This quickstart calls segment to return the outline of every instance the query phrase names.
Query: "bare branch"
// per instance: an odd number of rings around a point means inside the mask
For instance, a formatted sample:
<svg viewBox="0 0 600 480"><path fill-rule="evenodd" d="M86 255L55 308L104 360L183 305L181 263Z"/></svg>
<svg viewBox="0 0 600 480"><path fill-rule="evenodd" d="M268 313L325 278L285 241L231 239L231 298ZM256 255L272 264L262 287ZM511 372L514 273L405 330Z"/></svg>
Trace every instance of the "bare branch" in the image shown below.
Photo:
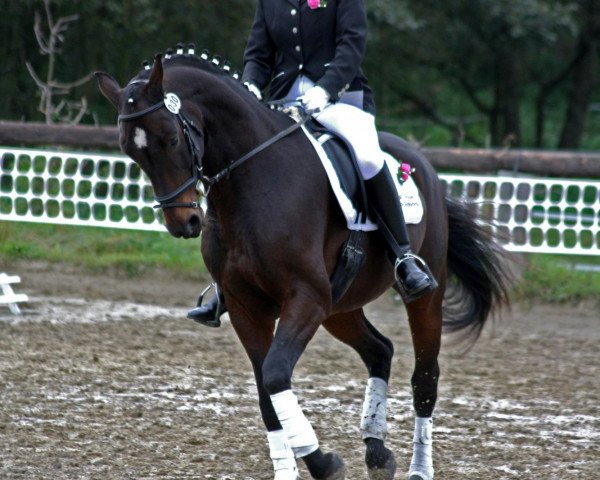
<svg viewBox="0 0 600 480"><path fill-rule="evenodd" d="M53 20L52 13L50 7L50 0L44 0L44 6L48 25L52 31L53 22Z"/></svg>
<svg viewBox="0 0 600 480"><path fill-rule="evenodd" d="M87 111L88 106L86 97L82 97L81 100L80 105L80 109L74 119L69 122L74 125L75 125L79 123L84 115L88 112Z"/></svg>
<svg viewBox="0 0 600 480"><path fill-rule="evenodd" d="M70 94L73 89L82 85L89 81L94 76L91 72L75 81L69 82L55 81L55 70L56 56L62 51L58 46L65 41L64 33L68 30L71 23L80 19L78 14L61 17L55 22L53 18L49 0L44 0L48 35L43 32L41 14L36 10L34 20L34 32L42 54L48 55L48 63L46 81L41 80L29 62L26 62L26 66L32 78L40 91L40 101L38 109L45 116L47 125L59 120L60 121L74 124L79 122L87 112L88 106L86 98L82 98L80 102L74 102L67 100L61 100L56 106L53 102L54 97Z"/></svg>
<svg viewBox="0 0 600 480"><path fill-rule="evenodd" d="M79 15L70 15L72 16L63 17L59 18L56 24L52 30L52 35L62 43L64 43L64 38L63 33L67 31L69 27L69 23L73 22L78 19ZM55 51L59 51L58 49Z"/></svg>
<svg viewBox="0 0 600 480"><path fill-rule="evenodd" d="M49 82L49 85L54 88L70 90L70 89L75 88L84 84L90 80L94 76L92 71L85 76L75 81L67 83L53 81Z"/></svg>
<svg viewBox="0 0 600 480"><path fill-rule="evenodd" d="M67 104L68 103L64 100L61 100L58 105L55 106L53 110L53 113L57 115L60 114L60 113Z"/></svg>
<svg viewBox="0 0 600 480"><path fill-rule="evenodd" d="M39 46L43 54L50 54L50 46L44 37L44 34L41 27L41 15L37 10L35 13L34 28L34 32Z"/></svg>
<svg viewBox="0 0 600 480"><path fill-rule="evenodd" d="M36 84L39 88L45 88L46 84L40 80L36 73L31 64L27 61L26 64L26 68L27 68L30 75Z"/></svg>
<svg viewBox="0 0 600 480"><path fill-rule="evenodd" d="M57 89L51 86L49 87L52 88L53 95L59 96L60 95L68 95L70 92L70 90L66 89Z"/></svg>

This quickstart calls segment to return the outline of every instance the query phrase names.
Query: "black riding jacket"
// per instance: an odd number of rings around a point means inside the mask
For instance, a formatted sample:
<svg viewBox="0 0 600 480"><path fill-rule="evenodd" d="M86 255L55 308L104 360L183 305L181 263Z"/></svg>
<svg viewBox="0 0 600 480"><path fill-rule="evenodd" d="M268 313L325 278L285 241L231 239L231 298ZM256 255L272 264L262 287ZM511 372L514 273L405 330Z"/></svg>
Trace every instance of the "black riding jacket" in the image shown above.
<svg viewBox="0 0 600 480"><path fill-rule="evenodd" d="M320 0L327 5L313 10L309 7L306 0L259 0L244 57L244 69L242 80L254 83L263 91L269 84L270 99L280 99L286 95L299 75L303 74L328 92L332 101L336 101L347 91L364 91L363 109L374 114L375 107L372 92L361 69L361 65L366 45L367 23L364 0Z"/></svg>

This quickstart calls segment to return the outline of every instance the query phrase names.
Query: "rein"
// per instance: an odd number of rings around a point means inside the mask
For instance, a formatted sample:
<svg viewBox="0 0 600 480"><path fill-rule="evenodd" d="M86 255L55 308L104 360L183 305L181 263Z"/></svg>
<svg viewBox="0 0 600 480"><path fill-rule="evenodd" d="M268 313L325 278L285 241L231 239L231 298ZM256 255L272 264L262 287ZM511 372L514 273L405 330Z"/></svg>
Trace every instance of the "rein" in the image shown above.
<svg viewBox="0 0 600 480"><path fill-rule="evenodd" d="M214 176L210 177L203 176L203 180L208 183L209 187L217 183L230 175L231 171L247 161L254 156L290 134L306 123L308 116L300 121L292 125L250 151L237 160L230 164Z"/></svg>
<svg viewBox="0 0 600 480"><path fill-rule="evenodd" d="M174 190L163 196L155 196L155 200L159 203L153 208L172 208L176 207L199 208L199 202L175 202L171 201L200 180L208 184L207 195L213 185L229 177L232 171L256 155L303 126L311 116L312 112L308 111L302 116L301 120L295 123L245 154L237 160L233 162L212 177L202 175L203 167L199 153L199 149L192 132L203 138L203 134L193 122L188 120L180 111L181 103L178 97L172 93L167 93L164 99L143 110L129 114L122 114L118 115L118 121L129 121L138 119L164 107L177 116L186 140L188 151L192 157L194 170L191 177Z"/></svg>

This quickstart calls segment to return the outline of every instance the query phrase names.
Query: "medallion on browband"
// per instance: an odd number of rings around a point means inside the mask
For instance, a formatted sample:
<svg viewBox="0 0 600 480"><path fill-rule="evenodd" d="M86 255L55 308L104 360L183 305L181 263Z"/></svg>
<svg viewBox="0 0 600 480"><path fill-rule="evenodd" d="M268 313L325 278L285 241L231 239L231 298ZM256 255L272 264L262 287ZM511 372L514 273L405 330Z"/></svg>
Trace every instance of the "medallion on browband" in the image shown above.
<svg viewBox="0 0 600 480"><path fill-rule="evenodd" d="M187 144L188 150L193 160L193 170L192 175L188 179L175 189L167 194L160 196L156 195L155 198L158 203L154 208L172 208L176 207L199 208L199 202L176 202L172 201L191 186L196 184L200 181L202 174L201 150L197 141L196 137L203 137L202 133L194 123L186 118L181 111L181 101L175 93L170 92L165 94L164 99L143 110L127 114L120 114L117 121L121 122L135 120L145 116L164 107L176 116L180 124ZM128 103L133 103L133 98L129 97ZM134 82L142 81L144 80L134 80Z"/></svg>

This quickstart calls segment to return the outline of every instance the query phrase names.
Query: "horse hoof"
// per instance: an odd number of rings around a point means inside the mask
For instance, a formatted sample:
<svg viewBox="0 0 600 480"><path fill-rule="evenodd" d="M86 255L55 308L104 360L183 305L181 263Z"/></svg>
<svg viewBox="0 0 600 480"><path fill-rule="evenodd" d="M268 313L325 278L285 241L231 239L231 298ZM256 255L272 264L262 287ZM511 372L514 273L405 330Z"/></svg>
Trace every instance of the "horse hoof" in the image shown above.
<svg viewBox="0 0 600 480"><path fill-rule="evenodd" d="M394 456L392 452L384 446L384 442L382 440L371 438L365 440L367 448L365 459L369 477L370 480L392 480L396 471L396 464Z"/></svg>
<svg viewBox="0 0 600 480"><path fill-rule="evenodd" d="M409 474L408 480L433 480L433 476L425 475L427 474L416 473L413 473Z"/></svg>
<svg viewBox="0 0 600 480"><path fill-rule="evenodd" d="M393 480L396 470L396 463L393 455L390 456L382 467L368 469L369 480ZM412 478L408 480L413 480Z"/></svg>
<svg viewBox="0 0 600 480"><path fill-rule="evenodd" d="M274 480L301 480L297 467L292 469L279 470L277 472L276 470Z"/></svg>
<svg viewBox="0 0 600 480"><path fill-rule="evenodd" d="M344 480L346 477L346 471L345 466L341 458L337 454L333 453L328 453L324 455L329 458L329 467L325 475L317 480Z"/></svg>

